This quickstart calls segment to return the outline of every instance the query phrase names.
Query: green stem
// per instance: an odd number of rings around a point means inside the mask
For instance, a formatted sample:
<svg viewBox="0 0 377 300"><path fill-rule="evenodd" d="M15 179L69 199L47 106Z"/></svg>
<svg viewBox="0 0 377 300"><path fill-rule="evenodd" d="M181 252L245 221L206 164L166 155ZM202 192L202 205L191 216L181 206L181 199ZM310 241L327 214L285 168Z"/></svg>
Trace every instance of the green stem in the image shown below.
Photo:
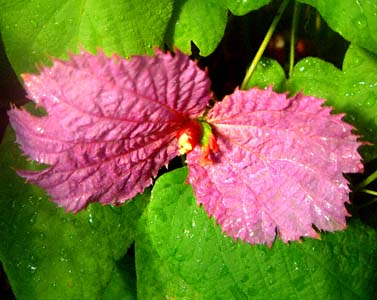
<svg viewBox="0 0 377 300"><path fill-rule="evenodd" d="M375 191L367 189L363 189L360 191L374 196L377 196L377 191Z"/></svg>
<svg viewBox="0 0 377 300"><path fill-rule="evenodd" d="M370 184L372 182L377 179L377 170L370 175L363 181L356 186L355 191L361 190L362 189L366 186Z"/></svg>
<svg viewBox="0 0 377 300"><path fill-rule="evenodd" d="M245 89L251 77L267 46L282 15L289 1L290 0L284 0L279 8L277 13L273 20L273 21L269 28L267 33L262 42L250 66L247 71L244 79L241 85L241 90Z"/></svg>
<svg viewBox="0 0 377 300"><path fill-rule="evenodd" d="M291 78L293 71L294 64L295 60L295 56L296 36L296 31L298 22L299 10L299 4L295 1L294 5L293 14L292 25L291 29L290 46L290 50L289 69L289 77Z"/></svg>

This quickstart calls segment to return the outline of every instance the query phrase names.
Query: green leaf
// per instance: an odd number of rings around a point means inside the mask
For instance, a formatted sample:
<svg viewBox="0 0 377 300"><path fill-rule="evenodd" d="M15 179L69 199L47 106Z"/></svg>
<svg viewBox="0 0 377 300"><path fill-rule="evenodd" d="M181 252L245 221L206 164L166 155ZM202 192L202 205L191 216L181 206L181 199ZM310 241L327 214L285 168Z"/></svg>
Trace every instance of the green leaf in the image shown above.
<svg viewBox="0 0 377 300"><path fill-rule="evenodd" d="M266 88L273 85L275 92L283 92L285 87L286 79L284 70L280 64L275 60L266 57L262 57L250 79L247 83L245 89L249 89L256 86L260 88Z"/></svg>
<svg viewBox="0 0 377 300"><path fill-rule="evenodd" d="M308 4L316 8L331 28L343 36L347 40L367 49L377 54L377 1L373 0L365 0L361 1L349 0L297 0L300 2Z"/></svg>
<svg viewBox="0 0 377 300"><path fill-rule="evenodd" d="M377 231L357 221L352 219L346 231L334 233L321 233L322 240L306 239L301 243L284 244L280 241L276 241L271 249L261 245L253 246L235 241L223 235L220 229L196 203L191 186L184 183L187 175L187 168L182 168L164 175L158 179L152 191L151 201L140 222L139 233L136 243L136 261L138 281L138 299L267 299L350 299L372 299L377 291L375 284L377 277L375 270L377 263Z"/></svg>
<svg viewBox="0 0 377 300"><path fill-rule="evenodd" d="M36 64L49 64L49 57L67 58L67 50L76 52L80 46L94 53L97 48L101 48L109 55L115 52L125 57L136 54L152 53L152 47L162 48L166 42L173 48L177 47L187 53L191 53L191 40L199 47L202 55L206 56L213 52L223 37L228 17L228 7L234 14L242 15L259 8L271 0L245 1L235 1L225 0L221 1L183 0L153 0L145 1L131 0L125 1L121 0L109 1L102 0L94 1L85 1L81 0L63 1L36 0L32 1L22 0L18 1L2 0L0 4L0 28L3 41L8 57L14 69L17 74L36 71Z"/></svg>
<svg viewBox="0 0 377 300"><path fill-rule="evenodd" d="M228 17L228 8L235 14L242 15L257 9L270 2L272 0L249 0L245 1L223 0L175 0L172 18L167 32L166 39L168 44L171 48L176 47L187 54L191 54L191 41L198 47L202 56L206 56L212 53L218 45L223 37Z"/></svg>
<svg viewBox="0 0 377 300"><path fill-rule="evenodd" d="M272 1L270 0L241 0L243 1L237 0L223 0L225 4L233 14L239 16L244 15L248 13L253 10L256 10L270 3Z"/></svg>
<svg viewBox="0 0 377 300"><path fill-rule="evenodd" d="M67 57L67 50L76 51L80 45L90 51L95 52L98 47L103 49L105 53L110 54L115 52L123 56L128 56L134 54L152 53L153 47L163 47L165 33L171 16L173 5L173 0L150 0L146 1L132 0L118 0L108 1L104 0L88 1L81 0L61 1L39 0L22 0L18 1L2 0L0 4L0 28L5 48L9 59L17 74L24 72L35 72L35 64L48 63L48 55L62 58Z"/></svg>
<svg viewBox="0 0 377 300"><path fill-rule="evenodd" d="M27 184L16 174L14 169L23 168L31 168L35 166L33 162L27 161L22 157L15 144L13 132L8 128L5 138L0 147L0 201L1 205L0 216L0 258L17 299L100 299L104 297L108 299L121 299L119 294L114 296L114 292L122 294L126 299L134 299L135 288L132 284L132 279L124 267L123 257L135 237L136 225L141 214L149 199L148 193L138 197L133 201L119 207L105 206L98 204L91 204L86 210L76 214L66 213L51 202L40 188Z"/></svg>
<svg viewBox="0 0 377 300"><path fill-rule="evenodd" d="M288 89L293 92L297 92L301 90L307 95L313 95L322 98L327 99L326 104L334 107L337 113L341 112L346 113L345 121L354 125L357 129L357 133L361 135L364 140L377 144L377 117L375 112L377 111L377 56L352 44L346 54L343 65L343 71L339 70L331 64L317 58L307 58L301 61L295 66L292 77L288 85ZM361 146L361 152L365 160L367 161L377 158L377 146Z"/></svg>

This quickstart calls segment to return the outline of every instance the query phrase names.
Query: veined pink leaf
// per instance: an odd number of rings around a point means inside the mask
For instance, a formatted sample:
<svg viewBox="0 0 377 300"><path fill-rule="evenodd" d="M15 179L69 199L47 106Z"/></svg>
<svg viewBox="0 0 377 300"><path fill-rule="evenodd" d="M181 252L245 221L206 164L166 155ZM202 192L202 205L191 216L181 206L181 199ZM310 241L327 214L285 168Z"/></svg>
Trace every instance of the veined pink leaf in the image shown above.
<svg viewBox="0 0 377 300"><path fill-rule="evenodd" d="M341 120L342 115L331 115L331 108L321 106L323 100L299 94L293 98L287 99L285 94L277 94L270 89L266 90L253 89L248 91L237 91L214 106L207 116L207 121L212 127L219 149L213 164L204 165L200 163L201 151L198 147L188 154L189 176L188 180L192 184L199 204L203 204L208 214L213 216L227 234L234 238L253 243L265 243L271 246L277 232L283 241L298 240L302 237L318 237L312 225L321 230L333 231L345 228L347 212L344 204L349 198L349 188L342 172L357 172L361 170L360 156L357 151L358 146L357 137L351 133L352 127Z"/></svg>
<svg viewBox="0 0 377 300"><path fill-rule="evenodd" d="M83 51L78 55L72 55L69 61L54 60L52 68L43 68L40 75L24 75L25 87L31 100L46 109L47 116L37 117L22 109L12 109L9 113L10 121L16 132L18 142L25 153L38 162L52 165L42 172L24 171L20 172L27 180L44 188L60 206L64 206L67 210L78 211L93 201L117 204L129 199L149 185L160 168L178 154L177 133L184 123L201 115L205 109L211 96L210 90L210 82L205 72L199 69L194 62L178 51L174 56L157 51L155 56L136 56L129 60L116 56L108 58L100 51L96 56Z"/></svg>

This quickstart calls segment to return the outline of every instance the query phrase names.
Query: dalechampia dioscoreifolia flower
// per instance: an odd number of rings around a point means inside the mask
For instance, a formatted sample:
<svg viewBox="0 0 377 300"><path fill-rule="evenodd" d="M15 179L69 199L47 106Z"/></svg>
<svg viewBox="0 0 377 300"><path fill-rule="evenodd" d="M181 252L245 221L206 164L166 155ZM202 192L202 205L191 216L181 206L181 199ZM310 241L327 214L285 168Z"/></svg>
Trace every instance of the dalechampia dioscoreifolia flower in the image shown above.
<svg viewBox="0 0 377 300"><path fill-rule="evenodd" d="M84 51L77 55L71 55L69 61L53 60L53 66L43 68L39 75L23 75L28 97L47 112L46 116L37 117L22 109L12 108L9 112L10 120L22 149L32 159L50 166L42 171L18 171L28 181L44 188L58 205L76 213L93 201L105 204L118 204L127 201L151 184L159 169L177 155L186 154L189 171L188 182L192 184L197 200L230 237L252 243L272 244L277 232L283 241L298 240L303 236L318 237L313 225L318 229L332 231L345 229L347 212L344 203L348 201L349 188L342 172L357 172L362 169L357 149L360 144L352 133L352 127L342 121L342 115L330 114L331 109L322 106L323 100L299 94L287 100L286 94L277 94L270 89L262 90L256 88L246 91L236 91L205 113L211 96L210 83L206 73L185 55L178 51L174 55L157 50L154 56L135 56L128 60L118 56L106 57L101 51L96 56Z"/></svg>

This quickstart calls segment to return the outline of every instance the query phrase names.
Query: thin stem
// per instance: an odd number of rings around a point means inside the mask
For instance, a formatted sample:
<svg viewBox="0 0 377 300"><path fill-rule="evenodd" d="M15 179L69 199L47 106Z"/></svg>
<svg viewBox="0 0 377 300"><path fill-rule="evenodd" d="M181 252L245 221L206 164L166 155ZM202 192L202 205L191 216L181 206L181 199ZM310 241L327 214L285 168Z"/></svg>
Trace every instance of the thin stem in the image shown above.
<svg viewBox="0 0 377 300"><path fill-rule="evenodd" d="M362 189L366 186L370 184L372 182L377 179L377 170L370 175L363 181L356 186L355 191L361 190Z"/></svg>
<svg viewBox="0 0 377 300"><path fill-rule="evenodd" d="M360 191L374 196L377 196L377 191L375 191L367 189L363 189Z"/></svg>
<svg viewBox="0 0 377 300"><path fill-rule="evenodd" d="M293 14L292 24L291 29L290 46L290 50L289 69L289 77L291 78L295 61L295 55L296 37L296 33L298 21L299 11L299 4L295 1L294 5Z"/></svg>
<svg viewBox="0 0 377 300"><path fill-rule="evenodd" d="M273 20L273 21L268 30L251 64L247 71L243 81L241 85L241 89L245 89L251 77L267 46L282 15L289 1L290 0L284 0L279 8L277 13Z"/></svg>

